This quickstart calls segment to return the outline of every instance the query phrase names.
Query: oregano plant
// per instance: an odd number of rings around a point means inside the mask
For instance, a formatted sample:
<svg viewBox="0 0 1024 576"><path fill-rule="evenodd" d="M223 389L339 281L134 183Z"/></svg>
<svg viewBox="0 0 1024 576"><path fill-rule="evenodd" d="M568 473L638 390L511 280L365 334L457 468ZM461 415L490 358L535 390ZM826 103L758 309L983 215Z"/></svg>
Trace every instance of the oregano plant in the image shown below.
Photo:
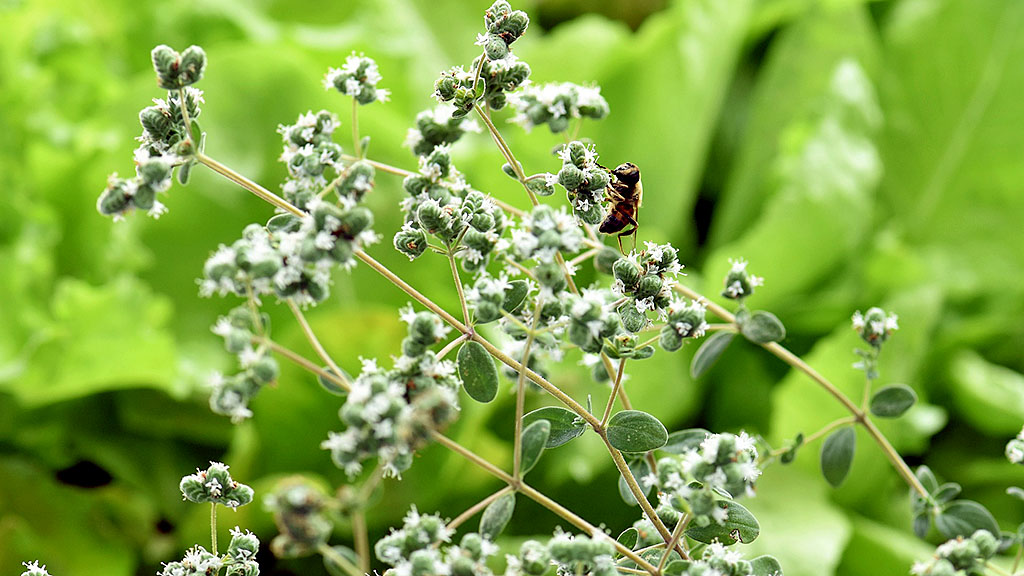
<svg viewBox="0 0 1024 576"><path fill-rule="evenodd" d="M613 113L598 87L568 83L532 84L530 65L516 56L515 43L530 29L528 14L498 0L485 11L475 59L440 72L431 90L438 103L415 116L405 140L412 156L404 168L376 161L358 121L362 106L386 106L390 90L372 55L354 53L325 73L324 87L337 93L344 119L330 109L300 113L293 124L278 127L287 179L278 186L264 186L207 154L202 116L204 75L216 74L216 60L198 47L155 47L150 56L162 96L138 114L142 128L131 178L111 176L96 208L117 220L139 215L189 218L174 209L174 195L184 194L194 170L209 169L276 208L273 218L245 226L232 243L216 246L200 271L199 293L239 303L211 328L237 360L236 373L211 375L210 409L235 423L261 418L252 405L257 395L287 395L280 362L302 367L338 408L336 428L324 431L320 447L349 483L328 487L300 474L280 481L268 494L257 495L218 462L181 479L181 494L190 502L210 505L211 542L197 544L163 566L162 576L258 576L257 553L264 547L281 559L319 555L329 575L530 575L773 576L786 572L774 555L746 552L763 528L744 501L774 497L756 486L777 465L817 457L804 447L820 442L817 456L825 483L837 488L852 474L857 450L880 450L910 492L902 505L913 520L905 529L922 539L934 533L948 541L911 568L916 575L1008 574L989 560L1016 545L1018 552L1011 573L1018 573L1024 527L1004 533L990 512L924 466L912 469L875 422L902 417L918 400L907 384L884 382L878 358L898 328L896 314L877 308L852 314L852 325L865 345L851 369L864 371L863 395L853 399L785 346L787 331L775 313L747 307L772 282L749 272L747 260L732 260L718 295L710 297L688 287L677 247L645 241L629 252L598 228L614 207L609 190L623 179L601 163L600 143L585 136L588 125ZM670 385L627 378L635 363L693 346L690 375L704 378L732 345L761 348L806 376L807 384L834 398L847 414L778 446L743 430L674 429L654 416L657 407L632 405L630 387ZM357 375L342 370L335 358L348 350L328 350L305 315L332 296L332 275L338 270L380 276L408 297L409 305L394 312L406 325L405 337L390 358L363 358ZM495 492L464 510L409 510L399 527L371 543L366 520L391 482L416 465L416 454L437 443L493 477ZM575 439L595 435L618 473L618 488L605 491L636 509L633 525L613 527L553 499L527 475L553 450L571 451ZM511 467L504 468L446 435L466 402L503 402L513 394ZM522 201L509 204L476 187L457 167L459 139L477 128L488 133L496 148L493 170L503 172ZM541 166L519 162L495 119L508 107L519 126L548 130L564 139ZM235 528L224 551L217 546L217 506L235 509L256 499L272 514L278 533L264 545L253 533ZM408 266L432 267L445 276L459 307L447 309L376 258L373 252L393 249L409 258ZM526 499L557 515L563 526L546 538L511 543L502 536ZM607 398L576 398L549 373L571 349L581 354L594 381L607 385ZM393 204L404 216L399 228L381 231L365 201L382 178L400 179L404 196ZM286 306L316 355L309 358L275 340L265 307ZM1024 464L1024 432L1004 450L1011 464ZM352 525L352 541L337 540L334 527L343 521ZM591 266L600 280L581 286L578 270ZM527 395L542 395L548 405L527 412ZM25 564L24 576L48 574L38 561ZM1007 495L1022 498L1024 491L1011 486Z"/></svg>

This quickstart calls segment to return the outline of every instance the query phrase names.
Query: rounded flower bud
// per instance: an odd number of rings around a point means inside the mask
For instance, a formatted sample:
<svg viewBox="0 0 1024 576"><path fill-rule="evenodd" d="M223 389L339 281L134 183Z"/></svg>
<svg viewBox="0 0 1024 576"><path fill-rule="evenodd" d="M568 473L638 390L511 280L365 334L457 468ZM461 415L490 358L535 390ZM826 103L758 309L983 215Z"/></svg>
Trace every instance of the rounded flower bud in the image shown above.
<svg viewBox="0 0 1024 576"><path fill-rule="evenodd" d="M499 60L505 58L509 53L508 45L500 36L493 34L488 34L483 43L485 53L490 60Z"/></svg>
<svg viewBox="0 0 1024 576"><path fill-rule="evenodd" d="M560 266L553 262L545 262L538 265L535 270L535 274L538 282L542 285L550 289L554 292L558 292L562 290L567 286L567 282Z"/></svg>
<svg viewBox="0 0 1024 576"><path fill-rule="evenodd" d="M635 333L641 330L647 326L648 322L646 315L638 310L634 300L631 299L620 305L617 310L621 318L623 326L629 332Z"/></svg>
<svg viewBox="0 0 1024 576"><path fill-rule="evenodd" d="M639 299L649 298L658 294L662 288L663 282L660 276L653 274L648 274L641 278L635 292L635 297Z"/></svg>
<svg viewBox="0 0 1024 576"><path fill-rule="evenodd" d="M522 570L531 576L541 576L550 568L551 555L546 546L535 540L528 540L522 544L519 554L519 558Z"/></svg>
<svg viewBox="0 0 1024 576"><path fill-rule="evenodd" d="M612 266L613 275L617 280L621 281L627 292L632 292L637 286L640 280L641 269L635 262L627 258L619 258Z"/></svg>
<svg viewBox="0 0 1024 576"><path fill-rule="evenodd" d="M255 362L249 368L255 380L261 384L267 384L274 381L278 378L280 371L277 361L268 355L264 355Z"/></svg>
<svg viewBox="0 0 1024 576"><path fill-rule="evenodd" d="M881 346L898 327L898 317L894 314L886 313L882 308L874 307L862 314L858 310L852 317L853 328L859 333L862 339L876 348Z"/></svg>
<svg viewBox="0 0 1024 576"><path fill-rule="evenodd" d="M977 530L970 538L973 543L978 547L979 553L985 559L991 558L997 551L999 547L999 541L995 536L986 530Z"/></svg>
<svg viewBox="0 0 1024 576"><path fill-rule="evenodd" d="M393 245L398 251L404 254L412 260L423 254L427 247L428 243L425 233L420 229L409 226L405 226L394 235Z"/></svg>
<svg viewBox="0 0 1024 576"><path fill-rule="evenodd" d="M585 178L589 185L589 190L604 190L609 185L610 181L608 173L602 169L594 167L596 168L590 168L585 171Z"/></svg>
<svg viewBox="0 0 1024 576"><path fill-rule="evenodd" d="M575 190L583 184L586 178L585 173L575 165L566 163L558 173L558 180L560 184L568 190Z"/></svg>

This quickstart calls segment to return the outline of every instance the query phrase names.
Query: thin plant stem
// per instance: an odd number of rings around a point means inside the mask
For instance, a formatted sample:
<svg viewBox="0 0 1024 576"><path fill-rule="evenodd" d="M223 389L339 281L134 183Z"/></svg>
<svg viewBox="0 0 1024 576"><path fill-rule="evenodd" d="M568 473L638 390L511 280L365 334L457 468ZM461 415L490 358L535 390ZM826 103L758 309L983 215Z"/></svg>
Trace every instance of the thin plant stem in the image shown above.
<svg viewBox="0 0 1024 576"><path fill-rule="evenodd" d="M362 509L358 509L352 512L351 518L354 544L359 564L358 567L362 574L368 574L370 570L370 552L369 539L365 513Z"/></svg>
<svg viewBox="0 0 1024 576"><path fill-rule="evenodd" d="M458 527L478 513L500 497L513 491L512 486L506 486L478 502L463 512L458 516L449 522L446 527L448 531L453 531Z"/></svg>
<svg viewBox="0 0 1024 576"><path fill-rule="evenodd" d="M1024 556L1024 542L1018 546L1018 550L1016 554L1011 570L1011 574L1016 575L1018 572L1018 568Z"/></svg>
<svg viewBox="0 0 1024 576"><path fill-rule="evenodd" d="M537 325L543 303L543 294L537 298L531 328L527 333L527 337L524 345L521 363L522 368L519 372L517 380L513 446L513 478L516 483L521 479L521 469L522 448L521 444L522 434L522 421L525 403L525 389L526 369L529 364L529 357L536 332Z"/></svg>
<svg viewBox="0 0 1024 576"><path fill-rule="evenodd" d="M437 358L438 360L442 359L453 350L462 343L469 339L468 335L462 333L460 336L454 339L443 347L437 354Z"/></svg>
<svg viewBox="0 0 1024 576"><path fill-rule="evenodd" d="M657 567L659 573L663 570L671 554L671 550L676 546L685 530L691 518L691 514L684 514L677 523L673 531L671 539L668 543Z"/></svg>
<svg viewBox="0 0 1024 576"><path fill-rule="evenodd" d="M466 299L463 286L460 277L454 254L454 244L446 249L446 257L449 262L451 271L462 311L465 325L471 326L470 318Z"/></svg>
<svg viewBox="0 0 1024 576"><path fill-rule="evenodd" d="M803 444L808 445L837 428L846 425L854 424L858 421L855 416L848 416L830 422L817 431L805 437ZM779 448L770 453L770 457L777 457L789 451L789 448Z"/></svg>
<svg viewBox="0 0 1024 576"><path fill-rule="evenodd" d="M340 159L350 162L362 161L383 172L405 177L416 174L414 172L377 161L350 155L342 154Z"/></svg>
<svg viewBox="0 0 1024 576"><path fill-rule="evenodd" d="M379 462L374 470L359 489L358 497L358 501L363 502L367 501L371 496L373 492L380 483L383 478L384 468Z"/></svg>
<svg viewBox="0 0 1024 576"><path fill-rule="evenodd" d="M191 119L187 108L185 94L185 90L183 87L178 89L179 101L179 108L181 112L186 131L186 139L191 145L194 151L198 152L197 148L197 144L194 139L192 132Z"/></svg>
<svg viewBox="0 0 1024 576"><path fill-rule="evenodd" d="M595 256L599 251L597 248L592 248L567 261L572 265L576 266Z"/></svg>
<svg viewBox="0 0 1024 576"><path fill-rule="evenodd" d="M434 441L457 453L486 471L508 484L513 486L514 482L513 477L493 464L484 459L477 454L437 431L432 431L431 436Z"/></svg>
<svg viewBox="0 0 1024 576"><path fill-rule="evenodd" d="M505 261L526 275L533 280L536 281L536 277L532 270L524 266L520 263L506 256Z"/></svg>
<svg viewBox="0 0 1024 576"><path fill-rule="evenodd" d="M362 158L363 154L361 143L359 137L358 110L358 101L354 98L352 98L352 107L351 122L352 126L353 148L357 157Z"/></svg>
<svg viewBox="0 0 1024 576"><path fill-rule="evenodd" d="M606 426L611 414L614 404L615 399L617 396L621 385L625 363L626 363L625 359L620 359L614 381L613 388L609 396L608 400L601 422L601 429Z"/></svg>
<svg viewBox="0 0 1024 576"><path fill-rule="evenodd" d="M284 357L290 361L322 378L326 379L349 392L351 385L338 374L331 373L318 365L291 350L267 338L261 338L254 341L264 344L274 352Z"/></svg>
<svg viewBox="0 0 1024 576"><path fill-rule="evenodd" d="M197 151L194 156L198 162L206 166L267 202L282 210L293 214L299 217L307 217L306 213L275 194L210 157Z"/></svg>
<svg viewBox="0 0 1024 576"><path fill-rule="evenodd" d="M217 503L211 503L210 526L211 524L211 550L214 555L218 555L217 532Z"/></svg>
<svg viewBox="0 0 1024 576"><path fill-rule="evenodd" d="M339 378L346 382L346 389L351 387L344 375L344 373L327 352L319 341L300 308L292 299L288 299L287 304L295 317L308 341L316 353Z"/></svg>
<svg viewBox="0 0 1024 576"><path fill-rule="evenodd" d="M555 259L561 268L569 289L574 295L579 295L580 293L573 279L564 257L560 252L555 252Z"/></svg>
<svg viewBox="0 0 1024 576"><path fill-rule="evenodd" d="M926 499L929 494L885 436L877 427L865 411L859 407L830 381L800 358L784 347L774 342L760 345L781 360L809 377L840 403L867 431L872 438L879 446L896 471L913 490ZM735 323L735 316L717 304L707 302L707 309L727 322ZM678 283L673 289L692 299L707 301L700 294Z"/></svg>
<svg viewBox="0 0 1024 576"><path fill-rule="evenodd" d="M648 518L652 523L663 539L667 542L671 539L671 533L659 517L630 470L620 451L613 447L608 440L606 433L602 428L599 433L613 459L614 463L625 480L631 492ZM677 545L677 550L684 559L688 559L687 552Z"/></svg>
<svg viewBox="0 0 1024 576"><path fill-rule="evenodd" d="M519 488L520 492L592 536L605 533L601 529L596 527L540 492L523 482ZM652 575L658 575L656 567L628 548L614 540L613 543L618 551L641 567L648 573Z"/></svg>
<svg viewBox="0 0 1024 576"><path fill-rule="evenodd" d="M365 576L366 573L361 571L360 568L355 565L325 542L318 544L317 550L325 559L329 559L338 565L351 576Z"/></svg>
<svg viewBox="0 0 1024 576"><path fill-rule="evenodd" d="M533 191L527 186L525 173L504 139L486 112L479 104L475 103L473 108L486 126L492 137L498 146L502 154L511 167L517 179L522 185L528 196L532 205L535 206L539 205L539 201Z"/></svg>

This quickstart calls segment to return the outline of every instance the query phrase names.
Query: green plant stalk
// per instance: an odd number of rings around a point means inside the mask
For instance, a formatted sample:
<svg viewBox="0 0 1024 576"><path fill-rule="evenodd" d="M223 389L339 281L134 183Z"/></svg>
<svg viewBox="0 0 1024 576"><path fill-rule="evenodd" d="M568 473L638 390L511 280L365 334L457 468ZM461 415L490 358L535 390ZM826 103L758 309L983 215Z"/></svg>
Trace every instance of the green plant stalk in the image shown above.
<svg viewBox="0 0 1024 576"><path fill-rule="evenodd" d="M210 519L211 531L211 550L214 555L218 555L217 534L217 503L211 503L211 515Z"/></svg>
<svg viewBox="0 0 1024 576"><path fill-rule="evenodd" d="M472 326L462 283L460 277L454 254L455 245L452 245L446 251L446 256L449 263L461 308L463 315L464 322L466 326Z"/></svg>
<svg viewBox="0 0 1024 576"><path fill-rule="evenodd" d="M363 161L374 167L374 168L383 172L405 177L416 174L413 172L390 165L368 159L350 155L342 154L341 158L346 161L350 162Z"/></svg>
<svg viewBox="0 0 1024 576"><path fill-rule="evenodd" d="M613 388L609 396L608 400L601 422L601 428L604 429L611 415L615 399L618 395L621 388L621 384L625 365L626 363L625 359L620 359L614 380Z"/></svg>
<svg viewBox="0 0 1024 576"><path fill-rule="evenodd" d="M804 438L803 445L808 445L837 428L846 425L857 423L857 419L854 415L837 419L827 424L815 432ZM789 451L789 448L780 448L772 451L769 455L771 457L777 457Z"/></svg>
<svg viewBox="0 0 1024 576"><path fill-rule="evenodd" d="M337 374L339 379L345 382L345 388L350 388L350 385L344 375L344 373L327 352L322 345L309 324L303 313L291 298L286 300L289 307L299 324L308 341L318 356Z"/></svg>
<svg viewBox="0 0 1024 576"><path fill-rule="evenodd" d="M353 564L346 558L336 551L325 542L317 546L317 552L336 563L352 576L365 576L366 573L361 571L360 568Z"/></svg>
<svg viewBox="0 0 1024 576"><path fill-rule="evenodd" d="M313 373L338 385L347 391L351 388L347 380L343 380L341 376L327 371L319 366L291 350L267 338L257 338L252 341L266 346L276 353L284 357L299 366Z"/></svg>
<svg viewBox="0 0 1024 576"><path fill-rule="evenodd" d="M486 497L469 508L448 523L446 527L449 531L453 531L458 527L478 513L500 497L513 491L513 487L509 485Z"/></svg>
<svg viewBox="0 0 1024 576"><path fill-rule="evenodd" d="M659 574L664 569L672 550L680 540L691 518L690 514L684 514L677 523L673 531L671 541L668 542L661 559L657 567Z"/></svg>
<svg viewBox="0 0 1024 576"><path fill-rule="evenodd" d="M352 101L352 107L351 122L352 126L353 148L357 157L362 158L363 152L359 137L358 108L359 104L353 96Z"/></svg>
<svg viewBox="0 0 1024 576"><path fill-rule="evenodd" d="M902 458L872 421L866 412L859 407L832 383L800 358L784 347L774 342L760 345L775 356L812 379L846 408L859 424L863 425L871 437L879 446L896 471L912 489L926 499L929 495L927 491L916 477ZM678 283L674 290L694 300L704 300L707 304L707 309L727 322L734 324L736 319L729 311L718 305L710 302L698 293Z"/></svg>
<svg viewBox="0 0 1024 576"><path fill-rule="evenodd" d="M352 513L351 518L354 545L359 563L359 569L362 574L368 574L370 571L370 550L368 532L364 510L358 509Z"/></svg>
<svg viewBox="0 0 1024 576"><path fill-rule="evenodd" d="M658 516L630 470L620 451L613 447L608 440L606 431L602 428L597 430L612 457L613 461L629 487L630 491L638 502L641 508L648 517L665 542L669 542L672 534ZM684 559L689 559L688 554L677 544L676 549Z"/></svg>
<svg viewBox="0 0 1024 576"><path fill-rule="evenodd" d="M454 339L443 347L437 354L437 359L442 359L453 350L453 349L470 338L465 334L460 334L460 336Z"/></svg>
<svg viewBox="0 0 1024 576"><path fill-rule="evenodd" d="M543 302L542 294L537 300L535 307L531 326L524 344L523 354L521 364L521 369L518 374L516 392L516 400L513 445L513 479L517 484L521 478L522 440L522 421L525 403L525 382L526 374L525 370L528 366L531 349L535 338L537 326Z"/></svg>
<svg viewBox="0 0 1024 576"><path fill-rule="evenodd" d="M206 166L267 202L283 210L299 217L307 217L306 213L268 190L210 157L197 151L194 156L197 161Z"/></svg>

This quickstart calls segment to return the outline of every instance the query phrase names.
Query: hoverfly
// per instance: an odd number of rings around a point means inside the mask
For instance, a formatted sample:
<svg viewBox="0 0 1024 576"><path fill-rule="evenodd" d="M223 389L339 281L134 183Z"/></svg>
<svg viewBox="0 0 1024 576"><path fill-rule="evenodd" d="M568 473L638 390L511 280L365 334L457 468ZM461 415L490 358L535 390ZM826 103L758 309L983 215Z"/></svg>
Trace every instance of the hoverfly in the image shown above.
<svg viewBox="0 0 1024 576"><path fill-rule="evenodd" d="M642 201L642 187L639 168L630 162L626 162L611 170L611 174L615 177L614 181L610 182L606 190L606 198L611 204L604 220L600 225L599 232L607 234L612 234L616 233L620 252L625 254L622 247L622 236L632 236L634 250L636 243L636 233L638 229L638 214Z"/></svg>

